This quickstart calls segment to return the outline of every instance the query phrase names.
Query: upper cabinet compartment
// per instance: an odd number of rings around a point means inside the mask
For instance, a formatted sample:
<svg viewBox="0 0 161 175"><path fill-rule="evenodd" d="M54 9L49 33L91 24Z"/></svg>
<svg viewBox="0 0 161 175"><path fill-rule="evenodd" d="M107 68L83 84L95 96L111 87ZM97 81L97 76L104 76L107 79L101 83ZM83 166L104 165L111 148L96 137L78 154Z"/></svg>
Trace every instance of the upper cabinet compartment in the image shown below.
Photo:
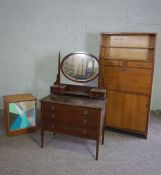
<svg viewBox="0 0 161 175"><path fill-rule="evenodd" d="M130 60L138 60L149 61L153 60L155 44L155 33L102 33L101 56L100 54L100 56L101 58L106 59L111 59Z"/></svg>

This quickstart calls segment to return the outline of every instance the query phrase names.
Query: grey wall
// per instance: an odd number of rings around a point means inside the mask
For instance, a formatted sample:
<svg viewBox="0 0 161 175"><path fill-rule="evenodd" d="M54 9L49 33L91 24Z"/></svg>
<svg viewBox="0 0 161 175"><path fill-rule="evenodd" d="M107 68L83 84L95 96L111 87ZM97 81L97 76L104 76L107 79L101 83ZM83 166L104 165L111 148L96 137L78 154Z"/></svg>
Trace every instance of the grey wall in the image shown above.
<svg viewBox="0 0 161 175"><path fill-rule="evenodd" d="M3 95L30 92L39 98L43 97L49 93L49 86L52 85L55 80L57 71L57 61L58 51L61 51L62 56L74 51L86 51L97 56L99 56L100 32L157 32L158 34L156 58L154 82L152 97L152 109L157 109L161 107L161 78L160 74L161 60L161 49L160 51L161 43L161 0L77 0L0 0L0 108L3 108Z"/></svg>

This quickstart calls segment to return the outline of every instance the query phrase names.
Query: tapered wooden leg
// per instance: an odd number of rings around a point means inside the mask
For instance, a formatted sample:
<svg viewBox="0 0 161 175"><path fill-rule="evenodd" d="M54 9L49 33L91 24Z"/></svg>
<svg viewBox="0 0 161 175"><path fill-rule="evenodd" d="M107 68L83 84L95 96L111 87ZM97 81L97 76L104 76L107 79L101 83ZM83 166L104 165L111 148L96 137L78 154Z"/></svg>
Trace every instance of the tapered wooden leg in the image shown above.
<svg viewBox="0 0 161 175"><path fill-rule="evenodd" d="M44 130L45 129L41 128L41 148L43 148L44 142Z"/></svg>
<svg viewBox="0 0 161 175"><path fill-rule="evenodd" d="M102 133L102 146L104 143L104 134L105 128L103 126Z"/></svg>
<svg viewBox="0 0 161 175"><path fill-rule="evenodd" d="M96 144L96 160L98 160L99 147L99 139L97 139Z"/></svg>
<svg viewBox="0 0 161 175"><path fill-rule="evenodd" d="M43 148L44 140L44 125L43 114L42 101L41 103L41 114L40 112L41 120L41 148Z"/></svg>

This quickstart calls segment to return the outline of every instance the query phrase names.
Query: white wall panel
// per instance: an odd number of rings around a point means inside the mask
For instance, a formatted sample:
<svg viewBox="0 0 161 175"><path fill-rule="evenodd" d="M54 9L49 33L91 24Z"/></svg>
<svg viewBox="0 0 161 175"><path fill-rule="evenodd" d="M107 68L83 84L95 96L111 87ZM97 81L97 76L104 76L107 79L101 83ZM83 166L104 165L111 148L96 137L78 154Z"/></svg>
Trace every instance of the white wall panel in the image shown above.
<svg viewBox="0 0 161 175"><path fill-rule="evenodd" d="M161 52L160 48L161 44L161 0L95 0L15 0L1 0L0 3L0 108L3 108L3 102L2 97L5 95L26 92L30 92L37 96L39 99L49 93L49 86L56 80L57 66L57 59L58 53L60 50L63 56L71 52L78 51L85 51L98 56L99 52L100 37L99 36L100 32L157 32L158 34L155 72L152 100L152 108L157 109L161 107L161 78L160 74L161 58L160 60Z"/></svg>

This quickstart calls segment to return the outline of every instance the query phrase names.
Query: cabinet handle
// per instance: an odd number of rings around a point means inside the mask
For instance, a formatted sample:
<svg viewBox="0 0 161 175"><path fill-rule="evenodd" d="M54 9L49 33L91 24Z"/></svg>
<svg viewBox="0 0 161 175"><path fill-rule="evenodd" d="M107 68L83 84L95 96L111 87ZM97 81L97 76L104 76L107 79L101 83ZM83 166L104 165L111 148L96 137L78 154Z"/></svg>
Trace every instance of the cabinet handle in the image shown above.
<svg viewBox="0 0 161 175"><path fill-rule="evenodd" d="M143 67L143 65L138 63L137 66Z"/></svg>
<svg viewBox="0 0 161 175"><path fill-rule="evenodd" d="M121 67L120 70L123 71L127 71L127 68L123 67Z"/></svg>

